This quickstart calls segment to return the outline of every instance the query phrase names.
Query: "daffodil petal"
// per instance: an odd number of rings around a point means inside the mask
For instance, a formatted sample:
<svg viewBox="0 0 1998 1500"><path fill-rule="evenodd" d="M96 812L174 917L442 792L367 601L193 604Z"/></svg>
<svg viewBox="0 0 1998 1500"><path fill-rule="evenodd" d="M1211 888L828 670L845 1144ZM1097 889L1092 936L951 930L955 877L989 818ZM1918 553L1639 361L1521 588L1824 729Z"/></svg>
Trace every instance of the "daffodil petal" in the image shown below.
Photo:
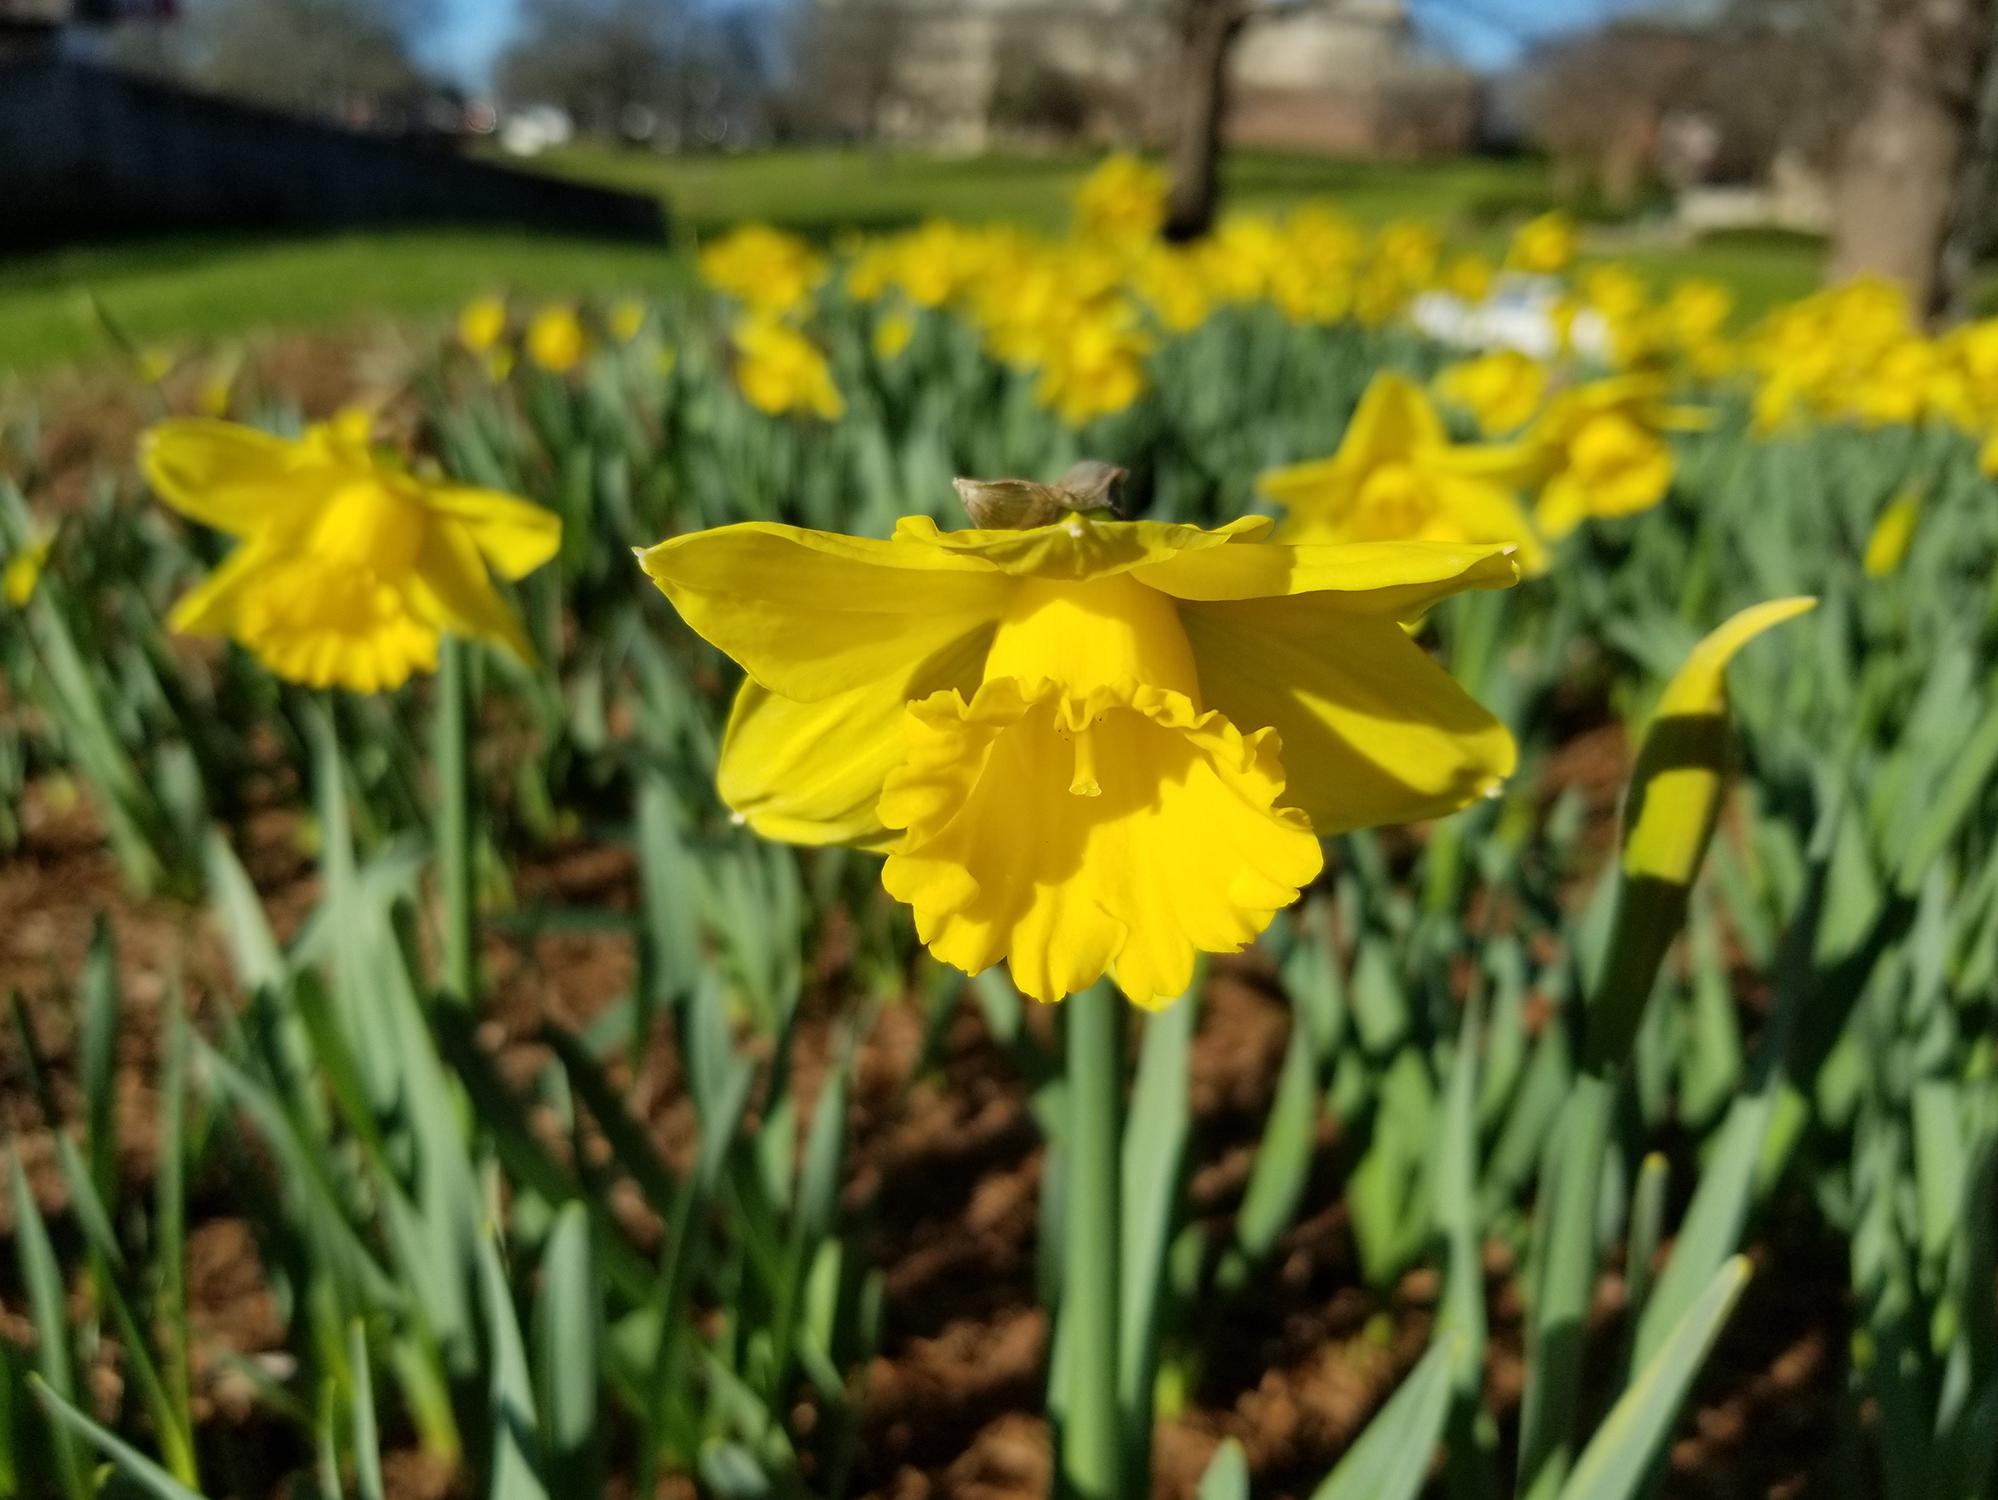
<svg viewBox="0 0 1998 1500"><path fill-rule="evenodd" d="M435 517L426 528L415 567L405 585L417 612L439 628L467 638L483 640L503 647L524 663L534 662L535 652L518 619L493 586L480 551L467 528L455 521Z"/></svg>
<svg viewBox="0 0 1998 1500"><path fill-rule="evenodd" d="M1538 530L1513 490L1484 480L1447 475L1435 481L1450 528L1470 540L1506 542L1514 547L1521 574L1530 577L1544 572L1547 565L1546 549Z"/></svg>
<svg viewBox="0 0 1998 1500"><path fill-rule="evenodd" d="M943 531L927 516L906 517L897 524L895 540L937 549L951 555L977 559L1006 574L1075 580L1106 576L1193 552L1222 549L1229 543L1260 537L1274 525L1270 517L1246 515L1215 529L1151 521L1105 521L1078 514L1052 524L1024 529Z"/></svg>
<svg viewBox="0 0 1998 1500"><path fill-rule="evenodd" d="M1318 873L1323 855L1307 819L1279 803L1286 792L1274 735L1243 735L1219 713L1197 714L1185 696L1143 687L1068 699L1052 686L1002 678L985 682L971 700L945 692L910 708L908 762L890 775L880 806L884 824L906 830L883 870L888 892L914 907L919 934L938 958L975 973L1005 957L1018 987L1041 1000L1058 1000L1110 972L1131 1000L1151 1007L1171 1002L1189 986L1197 953L1234 951L1246 945Z"/></svg>
<svg viewBox="0 0 1998 1500"><path fill-rule="evenodd" d="M1393 541L1323 545L1253 545L1189 552L1135 570L1132 577L1147 586L1186 601L1218 601L1323 593L1328 607L1405 619L1420 615L1440 599L1467 589L1509 587L1520 574L1509 544Z"/></svg>
<svg viewBox="0 0 1998 1500"><path fill-rule="evenodd" d="M1272 469L1264 472L1257 479L1258 490L1288 510L1296 512L1334 503L1343 490L1351 488L1357 473L1356 467L1335 456Z"/></svg>
<svg viewBox="0 0 1998 1500"><path fill-rule="evenodd" d="M141 437L140 463L152 488L169 506L199 523L236 536L246 536L269 525L294 519L318 493L297 462L299 445L238 424L208 419L178 419L158 423Z"/></svg>
<svg viewBox="0 0 1998 1500"><path fill-rule="evenodd" d="M235 548L209 576L175 603L168 620L169 629L177 633L197 636L231 634L237 629L240 605L264 568L274 559L275 549L268 544L252 541Z"/></svg>
<svg viewBox="0 0 1998 1500"><path fill-rule="evenodd" d="M1016 585L988 564L941 548L843 536L773 523L750 522L678 537L640 553L641 564L694 630L742 665L750 677L778 695L801 701L819 700L882 679L904 680L913 667L997 619Z"/></svg>
<svg viewBox="0 0 1998 1500"><path fill-rule="evenodd" d="M425 487L422 497L431 510L452 518L464 528L488 564L502 577L515 581L550 560L561 547L561 521L553 511L503 492L460 486Z"/></svg>
<svg viewBox="0 0 1998 1500"><path fill-rule="evenodd" d="M976 689L990 637L982 630L966 636L901 679L878 679L830 696L803 703L775 695L752 680L745 681L736 698L725 733L717 779L722 800L764 838L811 845L842 843L879 847L889 839L877 809L887 775L907 757L905 716L908 703L952 687L968 693Z"/></svg>
<svg viewBox="0 0 1998 1500"><path fill-rule="evenodd" d="M1509 732L1410 640L1393 619L1363 616L1326 606L1318 595L1298 598L1186 604L1180 613L1196 659L1206 702L1233 723L1275 728L1282 741L1289 802L1303 811L1321 835L1439 816L1455 810L1499 784L1515 768L1516 748Z"/></svg>
<svg viewBox="0 0 1998 1500"><path fill-rule="evenodd" d="M1383 462L1402 459L1419 450L1443 448L1449 442L1446 428L1420 385L1393 370L1376 374L1359 401L1340 446L1339 456L1364 470Z"/></svg>

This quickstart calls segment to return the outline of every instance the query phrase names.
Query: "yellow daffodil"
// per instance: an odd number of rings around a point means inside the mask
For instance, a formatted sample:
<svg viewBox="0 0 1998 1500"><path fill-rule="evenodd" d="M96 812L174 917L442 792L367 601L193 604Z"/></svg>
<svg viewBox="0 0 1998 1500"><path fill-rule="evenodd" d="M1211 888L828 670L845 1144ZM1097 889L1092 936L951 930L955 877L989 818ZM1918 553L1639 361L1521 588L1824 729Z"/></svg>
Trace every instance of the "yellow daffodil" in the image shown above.
<svg viewBox="0 0 1998 1500"><path fill-rule="evenodd" d="M1260 488L1289 512L1281 535L1298 544L1415 540L1461 544L1502 544L1516 548L1521 568L1530 575L1545 568L1544 550L1518 498L1517 487L1533 472L1534 454L1514 446L1452 445L1443 423L1418 386L1403 375L1387 372L1377 375L1362 398L1335 456L1265 473Z"/></svg>
<svg viewBox="0 0 1998 1500"><path fill-rule="evenodd" d="M872 344L876 356L884 361L893 361L903 353L913 337L915 330L914 320L907 313L895 312L882 317L876 324L873 331Z"/></svg>
<svg viewBox="0 0 1998 1500"><path fill-rule="evenodd" d="M171 373L178 363L178 355L170 348L156 345L146 347L138 353L136 361L138 375L144 383L157 385Z"/></svg>
<svg viewBox="0 0 1998 1500"><path fill-rule="evenodd" d="M787 324L771 318L749 317L738 324L732 336L738 353L736 376L746 400L767 413L809 412L831 422L844 414L844 404L823 354L808 338Z"/></svg>
<svg viewBox="0 0 1998 1500"><path fill-rule="evenodd" d="M1494 278L1493 266L1483 257L1472 253L1454 257L1443 270L1439 283L1441 289L1471 304L1482 303L1490 294Z"/></svg>
<svg viewBox="0 0 1998 1500"><path fill-rule="evenodd" d="M1525 438L1544 466L1545 476L1535 514L1541 531L1552 540L1567 536L1584 518L1626 516L1649 509L1666 497L1675 471L1675 456L1662 435L1666 430L1696 428L1707 424L1705 412L1666 405L1662 380L1650 375L1630 375L1577 387L1557 395Z"/></svg>
<svg viewBox="0 0 1998 1500"><path fill-rule="evenodd" d="M1186 334L1206 321L1214 307L1214 295L1205 278L1199 252L1181 247L1158 245L1140 262L1133 282L1138 296L1169 332Z"/></svg>
<svg viewBox="0 0 1998 1500"><path fill-rule="evenodd" d="M587 339L581 322L574 308L564 304L555 304L540 310L529 324L526 339L527 352L535 364L548 372L559 375L570 373L581 363L587 348Z"/></svg>
<svg viewBox="0 0 1998 1500"><path fill-rule="evenodd" d="M1069 426L1080 426L1097 418L1127 409L1147 387L1144 361L1150 346L1126 308L1112 307L1082 316L1047 343L1035 394Z"/></svg>
<svg viewBox="0 0 1998 1500"><path fill-rule="evenodd" d="M309 685L369 692L397 687L415 670L434 671L439 637L446 632L497 644L528 660L532 651L518 622L492 584L490 573L515 580L550 559L560 542L559 520L548 511L505 494L418 478L371 448L368 414L352 411L294 441L213 419L158 423L142 438L141 464L159 498L188 518L236 537L241 543L210 577L177 603L169 624L185 634L232 636L280 676Z"/></svg>
<svg viewBox="0 0 1998 1500"><path fill-rule="evenodd" d="M52 531L36 537L8 555L4 568L0 573L0 590L10 607L18 611L26 608L34 597L54 546L55 536Z"/></svg>
<svg viewBox="0 0 1998 1500"><path fill-rule="evenodd" d="M1760 380L1754 395L1755 430L1768 433L1799 414L1832 419L1858 418L1874 423L1910 420L1924 410L1936 362L1925 351L1903 288L1879 278L1861 278L1813 295L1771 313L1751 332L1743 347L1746 362ZM1888 365L1898 366L1896 373L1883 373Z"/></svg>
<svg viewBox="0 0 1998 1500"><path fill-rule="evenodd" d="M496 347L504 337L508 326L508 310L504 299L496 295L486 295L469 300L459 312L457 323L458 342L473 355L486 355Z"/></svg>
<svg viewBox="0 0 1998 1500"><path fill-rule="evenodd" d="M1435 389L1443 400L1468 412L1487 436L1500 436L1520 429L1538 412L1545 397L1549 379L1544 365L1517 350L1497 350L1445 367L1436 378Z"/></svg>
<svg viewBox="0 0 1998 1500"><path fill-rule="evenodd" d="M1863 571L1869 578L1883 578L1897 571L1906 556L1920 517L1922 502L1921 492L1911 487L1897 494L1877 519L1867 539L1862 560Z"/></svg>
<svg viewBox="0 0 1998 1500"><path fill-rule="evenodd" d="M1507 264L1511 268L1533 274L1559 274L1573 262L1578 246L1579 235L1574 220L1566 213L1554 211L1537 216L1521 226L1514 235L1508 251Z"/></svg>
<svg viewBox="0 0 1998 1500"><path fill-rule="evenodd" d="M1676 351L1699 374L1712 376L1725 371L1729 352L1723 335L1734 306L1733 294L1725 287L1712 281L1694 278L1679 281L1657 311L1661 341Z"/></svg>
<svg viewBox="0 0 1998 1500"><path fill-rule="evenodd" d="M202 415L219 418L227 415L233 402L235 385L240 367L240 360L226 359L212 366L205 375L197 394L197 406Z"/></svg>
<svg viewBox="0 0 1998 1500"><path fill-rule="evenodd" d="M644 303L634 298L625 298L614 303L610 309L606 320L608 329L615 340L623 345L634 341L643 330L648 319L648 309Z"/></svg>
<svg viewBox="0 0 1998 1500"><path fill-rule="evenodd" d="M796 312L807 303L828 272L825 258L799 237L759 223L742 226L704 247L699 257L699 272L707 284L736 298L753 313L775 316Z"/></svg>
<svg viewBox="0 0 1998 1500"><path fill-rule="evenodd" d="M1168 182L1164 170L1135 156L1121 153L1106 157L1078 186L1074 197L1078 232L1087 238L1117 242L1140 242L1156 235L1164 221Z"/></svg>
<svg viewBox="0 0 1998 1500"><path fill-rule="evenodd" d="M1511 736L1406 637L1399 623L1460 589L1507 586L1517 573L1504 548L1397 543L1333 547L1268 545L1265 518L1246 518L1219 530L1073 515L1032 529L941 532L928 517L905 519L886 542L752 522L676 538L641 554L642 565L696 631L742 664L748 674L726 731L718 783L727 805L765 836L806 844L846 843L886 851L885 887L914 910L919 935L937 958L974 973L1005 959L1022 991L1056 1000L1109 973L1136 1003L1164 1005L1187 989L1197 954L1243 948L1320 870L1319 837L1366 825L1442 815L1494 787L1514 766Z"/></svg>

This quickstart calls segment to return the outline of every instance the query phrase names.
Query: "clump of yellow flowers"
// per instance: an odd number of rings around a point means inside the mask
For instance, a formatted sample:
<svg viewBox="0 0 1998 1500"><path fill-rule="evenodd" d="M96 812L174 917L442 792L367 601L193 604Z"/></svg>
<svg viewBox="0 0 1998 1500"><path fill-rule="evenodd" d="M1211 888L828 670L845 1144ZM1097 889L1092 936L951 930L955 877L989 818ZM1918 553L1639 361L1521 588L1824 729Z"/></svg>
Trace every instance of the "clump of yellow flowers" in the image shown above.
<svg viewBox="0 0 1998 1500"><path fill-rule="evenodd" d="M1163 169L1136 156L1120 153L1109 156L1086 177L1076 190L1075 201L1078 232L1086 238L1129 242L1149 240L1157 234L1165 219L1168 180Z"/></svg>
<svg viewBox="0 0 1998 1500"><path fill-rule="evenodd" d="M1515 764L1512 737L1409 639L1401 625L1450 593L1511 585L1518 572L1507 545L1407 542L1287 545L1268 541L1263 517L1206 530L1072 509L1099 497L1056 494L1055 520L1014 529L940 530L928 517L905 518L886 541L754 521L679 537L640 553L642 565L696 631L743 665L747 676L726 729L718 785L726 804L764 836L805 844L850 844L886 852L885 888L913 908L919 935L937 958L973 973L1004 960L1024 993L1055 1001L1109 974L1135 1003L1162 1006L1189 987L1196 954L1243 948L1320 870L1320 837L1363 826L1443 815L1494 788Z"/></svg>
<svg viewBox="0 0 1998 1500"><path fill-rule="evenodd" d="M773 317L789 315L802 309L828 274L827 260L801 238L765 225L747 224L708 244L699 255L699 270L706 283L734 297L754 314Z"/></svg>
<svg viewBox="0 0 1998 1500"><path fill-rule="evenodd" d="M740 320L732 334L737 353L736 377L746 399L759 409L773 415L796 412L810 413L826 420L836 420L844 414L845 406L823 353L802 332L777 318L753 315Z"/></svg>
<svg viewBox="0 0 1998 1500"><path fill-rule="evenodd" d="M560 523L553 513L509 495L420 477L372 447L369 414L352 410L292 441L232 423L205 419L169 420L150 429L141 441L141 466L159 498L192 520L238 538L240 544L213 574L176 604L169 625L179 632L235 638L280 676L312 686L371 692L398 687L415 671L434 671L443 632L496 644L525 660L533 654L518 621L494 586L491 575L517 580L550 559L560 543Z"/></svg>

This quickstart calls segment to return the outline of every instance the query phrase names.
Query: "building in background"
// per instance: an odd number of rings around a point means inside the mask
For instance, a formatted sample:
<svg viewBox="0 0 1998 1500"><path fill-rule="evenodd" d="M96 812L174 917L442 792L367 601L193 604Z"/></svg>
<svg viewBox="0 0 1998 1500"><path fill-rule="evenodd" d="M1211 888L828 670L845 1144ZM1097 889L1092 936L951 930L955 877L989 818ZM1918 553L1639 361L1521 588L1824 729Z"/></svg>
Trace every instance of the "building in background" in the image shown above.
<svg viewBox="0 0 1998 1500"><path fill-rule="evenodd" d="M1170 0L815 0L799 45L800 89L828 116L816 123L857 138L887 138L975 151L1004 139L1069 138L1144 143L1159 140L1171 124L1177 42ZM1251 19L1233 51L1228 132L1229 143L1360 155L1437 153L1465 149L1477 129L1479 83L1468 71L1430 55L1420 46L1404 0L1288 0Z"/></svg>

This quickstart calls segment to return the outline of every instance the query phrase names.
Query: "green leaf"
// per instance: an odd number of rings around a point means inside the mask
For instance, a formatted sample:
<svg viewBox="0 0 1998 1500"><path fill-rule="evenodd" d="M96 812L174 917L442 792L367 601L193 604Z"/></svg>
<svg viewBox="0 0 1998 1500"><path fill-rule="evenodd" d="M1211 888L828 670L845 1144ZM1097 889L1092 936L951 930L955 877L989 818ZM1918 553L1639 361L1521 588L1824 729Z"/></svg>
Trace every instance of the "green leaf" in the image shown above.
<svg viewBox="0 0 1998 1500"><path fill-rule="evenodd" d="M1576 1080L1551 1141L1531 1251L1526 1383L1521 1422L1518 1492L1532 1500L1553 1496L1567 1473L1578 1435L1585 1325L1598 1271L1597 1217L1614 1094L1613 1084L1597 1073L1585 1073Z"/></svg>
<svg viewBox="0 0 1998 1500"><path fill-rule="evenodd" d="M1134 1494L1147 1490L1160 1323L1167 1294L1166 1261L1179 1204L1189 1126L1188 1070L1198 1005L1198 982L1170 1007L1144 1017L1139 1062L1122 1140L1122 1256L1118 1382L1125 1436L1125 1466Z"/></svg>
<svg viewBox="0 0 1998 1500"><path fill-rule="evenodd" d="M380 1457L380 1447L368 1347L364 1325L357 1319L348 1325L348 1361L353 1382L352 1434L355 1462L356 1500L383 1500L385 1489Z"/></svg>
<svg viewBox="0 0 1998 1500"><path fill-rule="evenodd" d="M487 1464L489 1500L549 1500L539 1464L539 1432L535 1397L524 1346L511 1295L495 1243L489 1234L479 1240L478 1263L490 1362L488 1391L492 1450Z"/></svg>
<svg viewBox="0 0 1998 1500"><path fill-rule="evenodd" d="M534 1319L539 1398L552 1490L567 1500L586 1500L601 1493L599 1374L603 1342L600 1284L595 1262L590 1216L584 1205L572 1201L559 1211L542 1255L541 1285Z"/></svg>
<svg viewBox="0 0 1998 1500"><path fill-rule="evenodd" d="M1316 1049L1309 1029L1295 1013L1285 1060L1236 1219L1235 1241L1251 1264L1260 1263L1274 1247L1277 1239L1293 1220L1307 1180L1312 1158L1319 1096Z"/></svg>
<svg viewBox="0 0 1998 1500"><path fill-rule="evenodd" d="M1413 1500L1422 1487L1443 1434L1451 1403L1452 1375L1461 1357L1454 1338L1440 1337L1435 1342L1327 1478L1313 1491L1312 1500Z"/></svg>
<svg viewBox="0 0 1998 1500"><path fill-rule="evenodd" d="M1608 1415L1577 1462L1558 1500L1632 1500L1645 1484L1692 1383L1749 1277L1750 1268L1745 1256L1729 1259L1695 1300L1685 1310Z"/></svg>
<svg viewBox="0 0 1998 1500"><path fill-rule="evenodd" d="M72 1399L75 1391L65 1287L45 1223L35 1201L24 1170L10 1149L6 1156L13 1192L16 1250L35 1334L37 1375L29 1377L39 1393L46 1392L59 1403ZM69 1424L61 1424L51 1432L51 1453L58 1483L69 1500L87 1500L92 1491Z"/></svg>
<svg viewBox="0 0 1998 1500"><path fill-rule="evenodd" d="M77 1409L39 1377L30 1376L31 1387L56 1426L53 1435L64 1443L78 1436L93 1445L115 1465L118 1471L143 1493L157 1500L204 1500L200 1496L128 1444ZM71 1492L85 1497L92 1492L86 1488Z"/></svg>
<svg viewBox="0 0 1998 1500"><path fill-rule="evenodd" d="M109 1203L117 1190L116 1050L120 1026L119 983L116 951L107 921L101 913L95 919L82 979L83 1014L79 1066L86 1111L86 1135L91 1181L99 1198Z"/></svg>
<svg viewBox="0 0 1998 1500"><path fill-rule="evenodd" d="M1250 1475L1245 1451L1237 1439L1229 1437L1220 1444L1203 1475L1196 1493L1196 1500L1250 1500Z"/></svg>

